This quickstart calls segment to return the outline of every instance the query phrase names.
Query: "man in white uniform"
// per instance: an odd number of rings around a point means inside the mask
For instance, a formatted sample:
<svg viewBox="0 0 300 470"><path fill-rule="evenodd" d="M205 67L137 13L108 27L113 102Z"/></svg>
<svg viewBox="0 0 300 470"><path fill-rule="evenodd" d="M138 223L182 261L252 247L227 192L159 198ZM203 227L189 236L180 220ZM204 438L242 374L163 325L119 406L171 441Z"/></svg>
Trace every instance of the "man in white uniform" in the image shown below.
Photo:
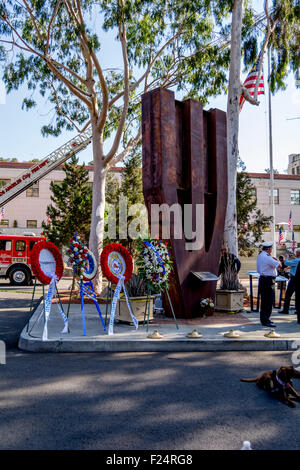
<svg viewBox="0 0 300 470"><path fill-rule="evenodd" d="M277 275L277 269L280 265L280 262L271 256L273 244L272 242L263 242L262 245L262 251L259 255L257 259L257 271L260 275L259 284L259 289L261 297L261 302L260 321L263 326L272 327L276 327L276 325L270 321L270 317L272 312L272 308L275 294L275 279Z"/></svg>

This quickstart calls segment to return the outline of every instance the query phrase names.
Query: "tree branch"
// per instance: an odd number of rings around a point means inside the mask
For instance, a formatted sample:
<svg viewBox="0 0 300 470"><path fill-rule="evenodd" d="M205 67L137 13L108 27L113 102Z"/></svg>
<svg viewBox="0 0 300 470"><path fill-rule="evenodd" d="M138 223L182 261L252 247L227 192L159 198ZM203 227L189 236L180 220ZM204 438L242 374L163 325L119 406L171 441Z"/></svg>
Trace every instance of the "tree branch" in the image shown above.
<svg viewBox="0 0 300 470"><path fill-rule="evenodd" d="M58 12L59 7L61 3L61 0L58 0L57 2L51 18L49 24L47 34L47 39L46 43L45 54L47 55L49 50L50 36L51 27L53 23Z"/></svg>
<svg viewBox="0 0 300 470"><path fill-rule="evenodd" d="M77 26L80 28L79 38L81 46L82 53L85 59L87 66L86 82L92 98L92 107L95 118L98 116L98 112L97 95L94 87L93 70L93 61L99 77L102 93L104 104L105 102L105 88L107 91L106 83L100 66L97 60L96 61L92 58L96 58L94 51L90 50L88 39L85 28L84 20L81 8L80 2L76 1L76 6L77 12L79 17L77 17L75 10L71 4L70 0L63 0L69 13L71 19L75 21ZM106 120L106 114L103 122L102 131Z"/></svg>
<svg viewBox="0 0 300 470"><path fill-rule="evenodd" d="M161 48L157 53L152 61L149 61L148 67L144 73L134 84L130 86L129 91L130 92L134 91L142 82L142 81L148 77L151 70L153 66L162 53L168 45L182 34L183 30L183 25L182 27L178 33L177 33L168 40ZM116 101L123 97L124 93L124 91L123 91L110 100L110 101L108 105L108 109L112 109L111 108Z"/></svg>
<svg viewBox="0 0 300 470"><path fill-rule="evenodd" d="M15 33L15 34L24 46L22 46L15 41L13 41L15 46L26 51L36 55L46 62L47 65L54 75L62 81L66 85L70 92L74 94L81 100L90 108L92 103L83 95L83 91L74 84L68 79L55 67L50 58L40 53L34 49L22 38L18 32L11 23L7 17L2 16L2 18L9 27L11 31Z"/></svg>
<svg viewBox="0 0 300 470"><path fill-rule="evenodd" d="M245 100L249 102L254 105L259 105L259 103L256 98L252 97L249 92L247 88L241 83L241 96L243 96Z"/></svg>
<svg viewBox="0 0 300 470"><path fill-rule="evenodd" d="M62 74L52 63L51 59L45 57L41 57L46 61L47 65L54 75L64 83L70 91L72 93L76 96L87 105L90 110L91 107L91 101L86 98L82 93L82 90L75 85Z"/></svg>
<svg viewBox="0 0 300 470"><path fill-rule="evenodd" d="M120 142L126 118L128 110L129 102L129 67L127 51L127 42L125 22L123 21L119 26L119 35L122 47L122 51L124 68L124 101L122 113L114 140L111 149L105 158L103 162L107 165L113 158L118 149Z"/></svg>
<svg viewBox="0 0 300 470"><path fill-rule="evenodd" d="M37 25L37 23L36 19L33 14L33 10L30 7L26 0L23 0L23 2L25 6L25 8L28 12L32 21L37 35L39 39L43 44L44 40L44 39L42 34L39 29Z"/></svg>
<svg viewBox="0 0 300 470"><path fill-rule="evenodd" d="M90 124L90 120L87 122L83 128L84 129L80 129L74 121L62 110L58 95L55 87L53 83L54 82L49 82L50 85L53 90L54 95L55 97L57 108L57 113L65 117L75 128L79 133L83 132L88 126Z"/></svg>
<svg viewBox="0 0 300 470"><path fill-rule="evenodd" d="M278 19L274 21L273 25L269 14L268 7L268 0L265 0L264 4L264 8L267 20L267 31L262 47L260 55L259 65L257 78L256 80L254 92L254 100L257 101L258 90L261 77L264 59L265 52L268 46L269 40L278 22Z"/></svg>
<svg viewBox="0 0 300 470"><path fill-rule="evenodd" d="M108 164L108 168L114 166L119 162L123 160L126 156L128 156L133 149L139 142L141 138L142 134L142 127L140 126L139 130L136 136L130 140L126 148L118 155L113 158Z"/></svg>
<svg viewBox="0 0 300 470"><path fill-rule="evenodd" d="M52 62L56 67L60 67L62 68L69 73L75 78L79 81L85 86L87 85L86 80L84 79L75 72L68 67L63 64L56 61L57 60L51 59L49 56L48 60L51 60L51 64ZM78 87L77 87L80 92L84 94L88 97L91 97L91 94L85 91ZM75 84L72 85L76 86Z"/></svg>

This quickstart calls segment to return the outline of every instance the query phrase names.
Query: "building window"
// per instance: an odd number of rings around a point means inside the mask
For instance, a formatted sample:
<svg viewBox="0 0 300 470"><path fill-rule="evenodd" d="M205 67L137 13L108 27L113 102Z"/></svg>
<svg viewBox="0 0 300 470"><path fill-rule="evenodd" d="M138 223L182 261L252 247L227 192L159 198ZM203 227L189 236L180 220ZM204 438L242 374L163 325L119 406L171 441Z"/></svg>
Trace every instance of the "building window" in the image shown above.
<svg viewBox="0 0 300 470"><path fill-rule="evenodd" d="M25 250L25 246L26 244L24 240L17 240L15 244L15 247L16 251L23 251Z"/></svg>
<svg viewBox="0 0 300 470"><path fill-rule="evenodd" d="M300 190L291 190L291 204L294 205L299 205L300 203Z"/></svg>
<svg viewBox="0 0 300 470"><path fill-rule="evenodd" d="M300 231L300 225L293 225L293 231L298 231L296 232Z"/></svg>
<svg viewBox="0 0 300 470"><path fill-rule="evenodd" d="M273 190L274 200L274 204L279 204L279 189L275 189ZM269 201L270 205L272 203L271 198L271 192L269 189Z"/></svg>
<svg viewBox="0 0 300 470"><path fill-rule="evenodd" d="M11 240L0 240L0 251L11 251Z"/></svg>
<svg viewBox="0 0 300 470"><path fill-rule="evenodd" d="M39 197L39 182L34 182L26 191L26 196L29 197Z"/></svg>
<svg viewBox="0 0 300 470"><path fill-rule="evenodd" d="M297 175L300 175L300 166L298 166L297 169Z"/></svg>
<svg viewBox="0 0 300 470"><path fill-rule="evenodd" d="M9 227L9 220L7 219L1 219L0 224L0 226L5 227Z"/></svg>
<svg viewBox="0 0 300 470"><path fill-rule="evenodd" d="M11 179L0 179L0 188L5 186L9 184L11 181Z"/></svg>
<svg viewBox="0 0 300 470"><path fill-rule="evenodd" d="M27 220L27 228L37 228L37 220Z"/></svg>

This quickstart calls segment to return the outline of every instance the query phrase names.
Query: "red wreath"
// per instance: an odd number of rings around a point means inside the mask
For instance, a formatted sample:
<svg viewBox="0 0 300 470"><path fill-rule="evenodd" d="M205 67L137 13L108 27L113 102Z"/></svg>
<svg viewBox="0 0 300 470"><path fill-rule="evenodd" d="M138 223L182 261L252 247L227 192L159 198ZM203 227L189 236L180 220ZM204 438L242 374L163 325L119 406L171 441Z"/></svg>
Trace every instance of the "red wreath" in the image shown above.
<svg viewBox="0 0 300 470"><path fill-rule="evenodd" d="M45 285L50 284L51 280L51 277L47 276L42 270L40 266L39 259L40 252L44 249L50 251L54 258L56 263L56 269L55 273L57 276L58 280L60 280L63 274L64 268L62 256L59 250L52 242L46 241L40 241L35 244L30 252L31 264L32 271L34 275L41 283Z"/></svg>
<svg viewBox="0 0 300 470"><path fill-rule="evenodd" d="M104 277L109 281L115 284L117 284L119 280L111 271L108 264L108 258L110 253L114 251L118 252L123 258L125 262L126 268L124 274L123 274L125 278L124 282L126 283L132 276L133 268L132 258L129 252L125 247L120 244L116 243L111 243L104 248L101 254L100 259L100 263L102 272Z"/></svg>

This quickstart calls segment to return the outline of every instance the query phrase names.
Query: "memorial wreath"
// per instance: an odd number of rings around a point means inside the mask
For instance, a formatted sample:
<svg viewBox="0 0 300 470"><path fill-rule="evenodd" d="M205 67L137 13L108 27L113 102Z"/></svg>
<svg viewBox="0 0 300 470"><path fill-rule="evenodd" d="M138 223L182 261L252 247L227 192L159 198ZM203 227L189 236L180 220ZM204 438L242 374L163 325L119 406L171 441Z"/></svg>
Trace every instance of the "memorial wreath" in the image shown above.
<svg viewBox="0 0 300 470"><path fill-rule="evenodd" d="M80 279L84 279L86 271L86 266L88 259L88 254L89 250L85 243L78 234L74 234L73 238L70 240L70 244L68 249L65 253L69 256L68 260L68 264L72 266L74 274L80 277Z"/></svg>
<svg viewBox="0 0 300 470"><path fill-rule="evenodd" d="M171 255L168 249L168 243L157 239L150 239L144 240L138 239L137 248L138 255L137 259L138 273L139 277L145 281L151 291L158 292L168 289L169 282L169 278L172 268L172 260Z"/></svg>
<svg viewBox="0 0 300 470"><path fill-rule="evenodd" d="M58 248L52 242L46 241L41 241L36 243L33 247L31 251L31 265L32 271L34 275L42 284L46 285L50 284L52 278L51 274L55 274L57 277L57 282L62 277L64 269L62 256Z"/></svg>

